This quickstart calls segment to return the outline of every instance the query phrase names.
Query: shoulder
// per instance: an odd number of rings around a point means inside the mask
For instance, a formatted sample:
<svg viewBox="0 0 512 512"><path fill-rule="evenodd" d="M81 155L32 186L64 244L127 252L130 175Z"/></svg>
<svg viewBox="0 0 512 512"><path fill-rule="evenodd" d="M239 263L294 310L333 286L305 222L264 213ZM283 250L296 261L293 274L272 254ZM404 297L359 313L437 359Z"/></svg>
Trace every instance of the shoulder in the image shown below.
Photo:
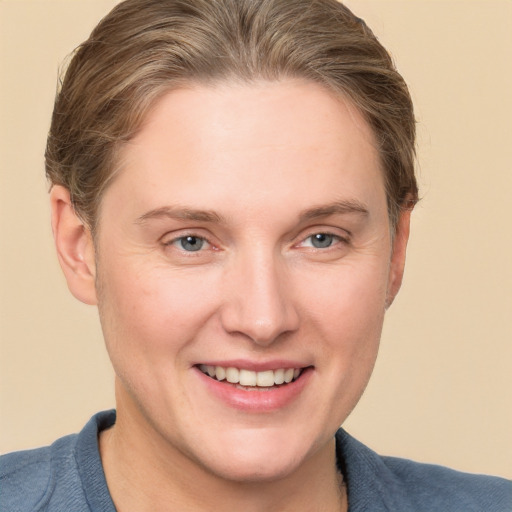
<svg viewBox="0 0 512 512"><path fill-rule="evenodd" d="M11 453L0 457L0 512L19 512L61 512L65 511L82 512L93 510L115 510L108 491L99 454L97 438L99 431L110 427L115 421L115 411L106 411L97 414L91 418L80 433L62 437L49 446L32 450Z"/></svg>
<svg viewBox="0 0 512 512"><path fill-rule="evenodd" d="M349 499L351 503L351 510L387 510L413 512L440 510L454 512L512 512L512 482L496 477L464 473L436 465L420 463L400 458L381 456L351 437L341 429L336 435L338 460L347 480Z"/></svg>
<svg viewBox="0 0 512 512"><path fill-rule="evenodd" d="M11 453L0 457L0 484L1 488L0 505L1 510L37 510L37 505L46 493L50 478L50 447Z"/></svg>
<svg viewBox="0 0 512 512"><path fill-rule="evenodd" d="M382 457L382 462L389 472L417 502L424 502L427 498L434 509L457 510L465 511L506 512L512 511L512 482L502 478L491 476L465 473L437 465L420 463L393 457ZM449 505L453 509L448 509Z"/></svg>
<svg viewBox="0 0 512 512"><path fill-rule="evenodd" d="M0 457L0 484L2 491L0 497L0 509L13 511L22 510L38 510L44 506L54 487L54 468L56 459L64 460L71 457L75 436L67 436L56 441L53 445L36 449L10 453Z"/></svg>

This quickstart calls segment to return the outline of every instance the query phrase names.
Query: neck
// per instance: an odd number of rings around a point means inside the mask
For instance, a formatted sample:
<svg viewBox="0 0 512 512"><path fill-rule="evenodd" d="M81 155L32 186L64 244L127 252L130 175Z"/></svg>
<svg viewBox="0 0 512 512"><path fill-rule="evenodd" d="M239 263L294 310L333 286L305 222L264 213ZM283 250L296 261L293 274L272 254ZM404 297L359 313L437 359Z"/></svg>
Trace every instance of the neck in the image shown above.
<svg viewBox="0 0 512 512"><path fill-rule="evenodd" d="M100 453L110 493L118 512L168 510L222 512L240 509L250 512L295 512L316 510L322 512L347 511L346 496L341 476L337 470L334 437L327 445L301 464L293 473L272 481L237 481L227 480L211 472L179 451L163 438L138 414L133 415L121 407L118 412L115 426L100 434Z"/></svg>

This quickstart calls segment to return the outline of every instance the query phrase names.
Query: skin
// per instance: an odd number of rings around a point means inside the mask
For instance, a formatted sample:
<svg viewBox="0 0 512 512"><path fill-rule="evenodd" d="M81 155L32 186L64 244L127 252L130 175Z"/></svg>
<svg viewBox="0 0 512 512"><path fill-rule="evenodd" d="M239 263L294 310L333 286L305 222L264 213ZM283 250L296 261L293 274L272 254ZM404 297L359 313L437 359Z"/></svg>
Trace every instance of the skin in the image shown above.
<svg viewBox="0 0 512 512"><path fill-rule="evenodd" d="M99 227L95 241L70 206L68 190L57 186L51 190L52 222L60 261L72 293L86 303L98 305L107 348L116 373L117 423L100 437L100 450L109 488L118 510L232 510L239 507L251 511L345 510L347 502L336 468L333 435L357 403L369 379L376 358L385 310L398 291L402 279L410 212L403 212L393 238L390 231L383 178L372 132L355 107L314 83L292 80L249 84L195 85L168 93L157 103L138 134L121 152L121 169L102 199ZM235 359L263 362L287 359L309 368L307 382L295 398L278 409L264 412L238 410L212 394L195 364ZM194 236L200 251L188 251L181 244L184 236ZM326 247L315 247L313 236L320 233L329 234ZM184 215L183 211L207 211L209 215Z"/></svg>

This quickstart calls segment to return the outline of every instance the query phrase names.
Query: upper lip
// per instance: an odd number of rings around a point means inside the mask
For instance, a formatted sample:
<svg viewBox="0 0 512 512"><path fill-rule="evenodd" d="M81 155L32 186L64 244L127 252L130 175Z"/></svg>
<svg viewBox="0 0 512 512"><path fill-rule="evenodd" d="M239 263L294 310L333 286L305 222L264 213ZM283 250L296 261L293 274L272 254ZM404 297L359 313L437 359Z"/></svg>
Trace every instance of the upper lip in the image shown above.
<svg viewBox="0 0 512 512"><path fill-rule="evenodd" d="M306 363L287 359L277 359L265 361L257 361L245 359L232 359L230 360L206 360L196 364L195 366L203 365L210 366L218 366L226 368L230 367L258 372L270 370L274 370L291 368L302 369L312 365Z"/></svg>

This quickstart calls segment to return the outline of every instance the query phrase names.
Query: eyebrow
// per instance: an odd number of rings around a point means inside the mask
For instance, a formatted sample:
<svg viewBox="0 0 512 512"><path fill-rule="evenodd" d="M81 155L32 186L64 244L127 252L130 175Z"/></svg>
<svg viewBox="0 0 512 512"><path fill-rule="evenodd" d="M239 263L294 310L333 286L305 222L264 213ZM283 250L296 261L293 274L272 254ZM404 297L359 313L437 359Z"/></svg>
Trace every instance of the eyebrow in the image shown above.
<svg viewBox="0 0 512 512"><path fill-rule="evenodd" d="M163 206L149 211L137 218L136 223L142 224L151 219L168 218L182 220L189 220L203 222L221 223L225 222L222 216L212 210L200 210L184 207Z"/></svg>
<svg viewBox="0 0 512 512"><path fill-rule="evenodd" d="M185 207L165 206L148 211L136 219L136 224L143 224L147 221L153 219L168 218L182 220L189 220L201 222L220 223L226 223L224 217L212 210L202 210ZM368 208L362 203L356 200L342 200L331 203L310 208L301 212L299 216L299 223L336 214L357 214L363 216L368 216L369 212Z"/></svg>
<svg viewBox="0 0 512 512"><path fill-rule="evenodd" d="M301 222L323 217L325 217L336 214L357 214L365 217L369 215L368 207L359 201L355 200L342 200L312 208L302 211L299 217Z"/></svg>

